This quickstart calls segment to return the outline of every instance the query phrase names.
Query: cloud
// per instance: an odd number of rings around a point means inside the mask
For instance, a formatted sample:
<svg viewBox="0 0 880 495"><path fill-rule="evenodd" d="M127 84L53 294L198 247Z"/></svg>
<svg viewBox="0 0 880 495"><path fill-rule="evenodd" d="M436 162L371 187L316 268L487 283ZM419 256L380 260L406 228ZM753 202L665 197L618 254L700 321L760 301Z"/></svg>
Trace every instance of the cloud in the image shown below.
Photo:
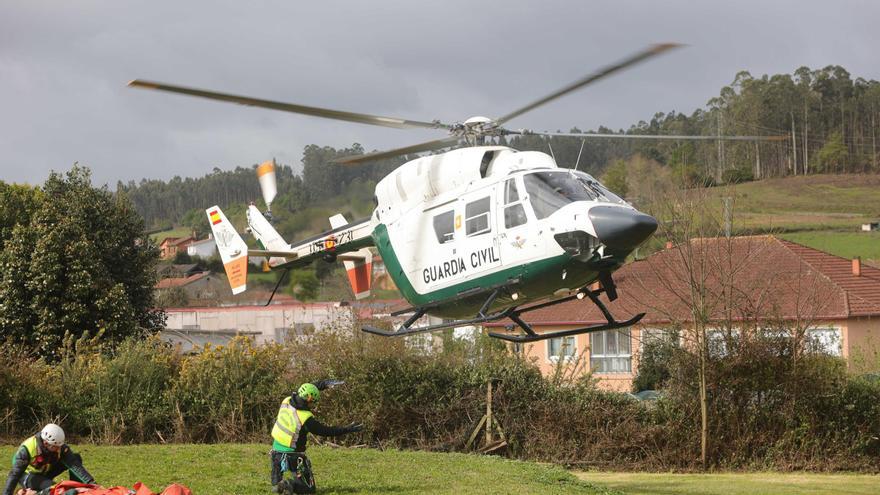
<svg viewBox="0 0 880 495"><path fill-rule="evenodd" d="M878 78L873 49L880 37L869 20L878 18L880 5L867 1L839 2L833 10L818 2L705 1L623 2L450 1L429 3L400 0L309 2L132 1L31 2L22 0L0 4L0 181L41 183L51 169L64 170L77 160L91 167L98 183L201 175L213 169L253 164L271 156L295 165L307 143L344 147L358 141L369 150L400 146L440 136L430 131L400 131L332 121L127 88L127 80L141 78L324 107L423 120L460 121L474 115L499 116L653 42L680 41L690 45L513 120L509 125L539 130L599 127L625 128L660 111L693 112L744 69L756 74L791 72L799 66L844 65L855 77Z"/></svg>

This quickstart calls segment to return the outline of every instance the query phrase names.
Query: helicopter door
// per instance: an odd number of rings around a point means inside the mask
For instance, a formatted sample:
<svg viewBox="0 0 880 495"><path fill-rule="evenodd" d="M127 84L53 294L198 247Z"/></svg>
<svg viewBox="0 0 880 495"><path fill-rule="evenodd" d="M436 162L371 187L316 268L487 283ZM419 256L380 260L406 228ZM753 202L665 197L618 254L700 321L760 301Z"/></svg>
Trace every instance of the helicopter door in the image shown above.
<svg viewBox="0 0 880 495"><path fill-rule="evenodd" d="M501 189L498 195L499 203L498 212L498 242L502 259L504 265L515 265L533 257L532 244L528 242L529 238L530 223L527 215L524 192L517 182L516 178L509 178L500 185Z"/></svg>

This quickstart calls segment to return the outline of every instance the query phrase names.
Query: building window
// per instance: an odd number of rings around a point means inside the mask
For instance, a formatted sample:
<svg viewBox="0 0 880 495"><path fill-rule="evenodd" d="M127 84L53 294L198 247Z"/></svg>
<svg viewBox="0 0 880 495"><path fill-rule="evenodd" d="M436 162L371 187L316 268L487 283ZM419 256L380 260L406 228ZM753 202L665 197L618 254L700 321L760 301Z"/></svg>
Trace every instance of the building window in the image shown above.
<svg viewBox="0 0 880 495"><path fill-rule="evenodd" d="M629 329L609 330L590 334L590 367L597 373L627 373L632 371L631 338Z"/></svg>
<svg viewBox="0 0 880 495"><path fill-rule="evenodd" d="M727 357L733 351L737 350L740 337L740 328L725 329L713 328L707 328L705 332L708 350L709 354L715 357L722 358Z"/></svg>
<svg viewBox="0 0 880 495"><path fill-rule="evenodd" d="M491 230L489 222L490 198L486 197L467 204L465 209L466 225L466 235L471 236L487 233Z"/></svg>
<svg viewBox="0 0 880 495"><path fill-rule="evenodd" d="M440 244L446 243L452 241L454 236L454 211L452 210L440 214L433 217L433 225L437 239Z"/></svg>
<svg viewBox="0 0 880 495"><path fill-rule="evenodd" d="M557 362L561 359L567 361L572 360L575 356L577 351L576 346L576 341L574 336L569 336L565 337L552 338L547 340L547 347L548 359L553 362Z"/></svg>
<svg viewBox="0 0 880 495"><path fill-rule="evenodd" d="M831 327L810 328L807 333L808 337L816 350L832 356L842 356L840 329Z"/></svg>
<svg viewBox="0 0 880 495"><path fill-rule="evenodd" d="M665 328L642 328L640 333L642 338L639 341L639 347L642 351L646 345L654 345L671 344L673 343L675 334L672 330Z"/></svg>

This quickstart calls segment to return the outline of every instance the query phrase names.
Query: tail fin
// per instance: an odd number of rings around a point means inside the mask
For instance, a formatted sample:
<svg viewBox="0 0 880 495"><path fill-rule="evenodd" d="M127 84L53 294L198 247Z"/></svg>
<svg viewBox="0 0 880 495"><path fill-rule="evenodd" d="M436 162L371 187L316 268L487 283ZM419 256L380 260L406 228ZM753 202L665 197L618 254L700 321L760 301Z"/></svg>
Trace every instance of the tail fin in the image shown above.
<svg viewBox="0 0 880 495"><path fill-rule="evenodd" d="M216 244L227 275L230 286L233 294L238 294L246 290L247 265L249 248L217 205L206 210Z"/></svg>
<svg viewBox="0 0 880 495"><path fill-rule="evenodd" d="M371 292L372 258L372 253L369 248L363 248L355 252L341 255L336 259L342 260L348 276L354 295L357 300L363 299L370 296ZM337 214L330 218L331 227L335 229L343 226L348 223L342 214Z"/></svg>
<svg viewBox="0 0 880 495"><path fill-rule="evenodd" d="M256 206L250 205L247 211L247 215L248 225L252 233L264 250L273 251L285 251L290 249L289 245L262 214ZM274 266L286 262L285 258L274 257L269 259L269 266Z"/></svg>

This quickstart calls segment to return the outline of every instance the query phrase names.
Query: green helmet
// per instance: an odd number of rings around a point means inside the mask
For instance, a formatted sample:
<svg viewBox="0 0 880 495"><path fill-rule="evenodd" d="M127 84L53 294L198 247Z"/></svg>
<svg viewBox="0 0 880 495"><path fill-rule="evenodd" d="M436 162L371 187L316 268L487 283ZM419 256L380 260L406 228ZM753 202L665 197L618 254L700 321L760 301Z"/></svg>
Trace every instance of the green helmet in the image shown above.
<svg viewBox="0 0 880 495"><path fill-rule="evenodd" d="M310 383L305 383L300 386L297 394L300 398L310 403L314 404L318 402L320 395L320 391L314 384Z"/></svg>

